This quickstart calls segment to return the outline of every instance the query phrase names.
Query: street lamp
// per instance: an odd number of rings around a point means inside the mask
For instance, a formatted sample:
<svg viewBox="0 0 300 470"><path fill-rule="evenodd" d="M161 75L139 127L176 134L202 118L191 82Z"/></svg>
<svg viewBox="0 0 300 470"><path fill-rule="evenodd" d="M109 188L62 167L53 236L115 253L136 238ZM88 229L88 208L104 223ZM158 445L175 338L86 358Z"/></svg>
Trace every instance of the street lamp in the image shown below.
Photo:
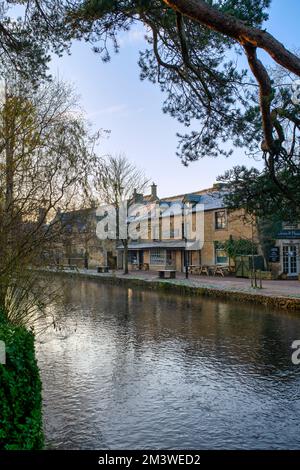
<svg viewBox="0 0 300 470"><path fill-rule="evenodd" d="M185 244L184 251L184 259L185 273L185 277L187 280L189 276L188 265L188 258L186 249L187 239L188 238L184 237Z"/></svg>

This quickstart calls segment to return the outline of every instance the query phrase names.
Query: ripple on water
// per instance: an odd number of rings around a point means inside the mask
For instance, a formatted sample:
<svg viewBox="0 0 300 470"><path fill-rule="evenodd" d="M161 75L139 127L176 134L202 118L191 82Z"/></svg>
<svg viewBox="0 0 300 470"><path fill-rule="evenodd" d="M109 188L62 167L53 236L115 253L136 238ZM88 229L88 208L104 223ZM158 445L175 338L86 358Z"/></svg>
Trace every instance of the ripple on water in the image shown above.
<svg viewBox="0 0 300 470"><path fill-rule="evenodd" d="M65 297L64 308L52 306L54 312L59 309L64 318L64 326L68 333L64 339L49 331L41 343L37 343L37 353L43 381L44 423L47 447L60 449L183 448L197 449L208 448L300 448L299 401L300 369L292 365L290 347L293 340L300 338L300 319L248 305L232 304L204 298L185 299L177 296L104 285L91 281L72 280L65 283Z"/></svg>

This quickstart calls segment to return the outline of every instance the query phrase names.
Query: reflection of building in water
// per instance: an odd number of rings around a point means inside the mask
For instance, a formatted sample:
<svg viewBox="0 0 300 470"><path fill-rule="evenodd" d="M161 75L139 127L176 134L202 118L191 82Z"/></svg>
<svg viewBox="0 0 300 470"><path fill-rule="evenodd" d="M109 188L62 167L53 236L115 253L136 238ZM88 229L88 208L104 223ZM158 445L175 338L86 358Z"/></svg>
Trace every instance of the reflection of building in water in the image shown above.
<svg viewBox="0 0 300 470"><path fill-rule="evenodd" d="M213 359L216 369L227 367L241 366L251 369L255 367L256 373L263 376L278 373L278 367L283 370L292 370L290 346L291 340L288 334L293 317L297 323L297 317L292 315L290 317L269 313L266 309L255 306L212 300L205 298L189 298L176 295L160 294L153 292L136 290L130 297L133 313L131 317L133 341L132 345L139 350L148 349L152 342L160 343L164 351L169 341L175 341L178 346L177 351L179 361L188 362L194 356ZM278 321L282 327L278 328Z"/></svg>

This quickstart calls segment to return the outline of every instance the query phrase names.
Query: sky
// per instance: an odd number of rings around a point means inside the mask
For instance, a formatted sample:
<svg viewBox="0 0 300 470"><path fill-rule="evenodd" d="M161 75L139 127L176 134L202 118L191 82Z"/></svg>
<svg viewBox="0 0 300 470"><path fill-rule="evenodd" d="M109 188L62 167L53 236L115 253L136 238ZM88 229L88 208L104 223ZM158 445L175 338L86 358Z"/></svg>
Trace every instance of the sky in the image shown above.
<svg viewBox="0 0 300 470"><path fill-rule="evenodd" d="M102 154L124 154L134 163L145 171L146 176L158 185L158 196L163 197L200 190L212 186L218 175L238 164L244 164L248 166L260 165L247 157L242 149L236 150L232 157L204 158L185 167L176 155L176 151L178 140L175 133L190 130L181 125L174 119L162 113L163 96L158 86L139 79L139 67L137 63L140 50L146 47L142 32L134 30L122 37L120 54L114 55L109 63L103 63L87 43L74 43L71 49L71 56L65 55L61 58L54 57L50 67L52 75L72 83L80 98L81 104L94 129L110 129L109 138L103 139L98 150ZM270 12L270 18L266 26L267 30L290 49L299 49L300 43L299 25L300 13L300 0L273 0Z"/></svg>

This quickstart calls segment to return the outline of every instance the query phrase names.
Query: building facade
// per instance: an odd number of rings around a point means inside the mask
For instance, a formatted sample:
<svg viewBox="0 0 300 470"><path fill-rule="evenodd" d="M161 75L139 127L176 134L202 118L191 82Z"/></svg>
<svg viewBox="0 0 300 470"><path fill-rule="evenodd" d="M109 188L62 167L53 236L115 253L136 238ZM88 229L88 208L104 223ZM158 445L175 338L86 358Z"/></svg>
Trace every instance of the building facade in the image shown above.
<svg viewBox="0 0 300 470"><path fill-rule="evenodd" d="M298 277L300 273L300 224L298 223L290 224L292 223L282 223L282 228L277 234L274 243L274 247L271 249L269 262L272 270L275 275L278 275L283 278L293 279Z"/></svg>
<svg viewBox="0 0 300 470"><path fill-rule="evenodd" d="M152 184L152 190L150 202L148 198L142 201L139 196L139 203L144 204L150 214L154 203L159 209L159 213L157 225L157 234L153 236L154 228L149 225L147 238L141 237L137 240L130 240L129 245L129 265L131 269L143 268L153 270L159 270L166 267L171 267L179 271L184 272L186 264L190 266L207 265L207 266L218 265L228 266L232 262L227 255L224 248L224 243L231 238L238 239L257 240L255 226L254 230L250 219L246 217L242 211L228 212L224 203L224 193L215 187L207 190L166 198L158 199L156 186ZM200 206L202 213L200 234L201 247L191 247L185 235L186 231L184 213L188 207L192 211L192 225L197 216L196 211ZM120 269L123 265L124 250L121 243L118 247L118 265ZM163 228L169 223L169 230L166 235ZM134 219L135 223L142 220L138 217ZM168 222L164 223L165 218Z"/></svg>
<svg viewBox="0 0 300 470"><path fill-rule="evenodd" d="M75 265L79 268L95 268L100 265L107 265L112 269L116 269L117 263L117 254L115 241L111 240L100 240L97 236L96 231L97 221L96 208L91 208L83 209L66 212L58 212L56 216L51 223L54 232L58 232L58 236L53 236L53 241L47 252L44 253L44 264Z"/></svg>
<svg viewBox="0 0 300 470"><path fill-rule="evenodd" d="M159 199L156 185L152 183L150 195L143 196L135 191L130 202L132 206L137 204L138 210L128 217L128 222L134 225L136 237L128 239L128 249L129 269L161 270L169 267L181 272L185 272L185 266L234 266L234 260L229 258L223 245L229 240L249 240L258 246L258 254L263 255L265 262L265 269L270 270L274 278L296 279L300 272L300 224L283 224L281 228L270 242L267 254L260 248L261 241L257 228L252 219L241 210L232 212L227 210L224 201L224 192L218 186L200 191ZM95 232L99 219L96 214L96 207L77 211L58 213L56 217L63 229L46 257L46 263L75 264L81 267L95 268L101 264L113 269L122 269L124 265L124 244L115 240L100 240ZM186 208L190 208L191 218L190 223L193 227L199 206L201 210L200 239L201 246L191 244L186 235L186 220L184 216ZM138 227L143 224L143 231ZM155 209L154 222L152 216Z"/></svg>

